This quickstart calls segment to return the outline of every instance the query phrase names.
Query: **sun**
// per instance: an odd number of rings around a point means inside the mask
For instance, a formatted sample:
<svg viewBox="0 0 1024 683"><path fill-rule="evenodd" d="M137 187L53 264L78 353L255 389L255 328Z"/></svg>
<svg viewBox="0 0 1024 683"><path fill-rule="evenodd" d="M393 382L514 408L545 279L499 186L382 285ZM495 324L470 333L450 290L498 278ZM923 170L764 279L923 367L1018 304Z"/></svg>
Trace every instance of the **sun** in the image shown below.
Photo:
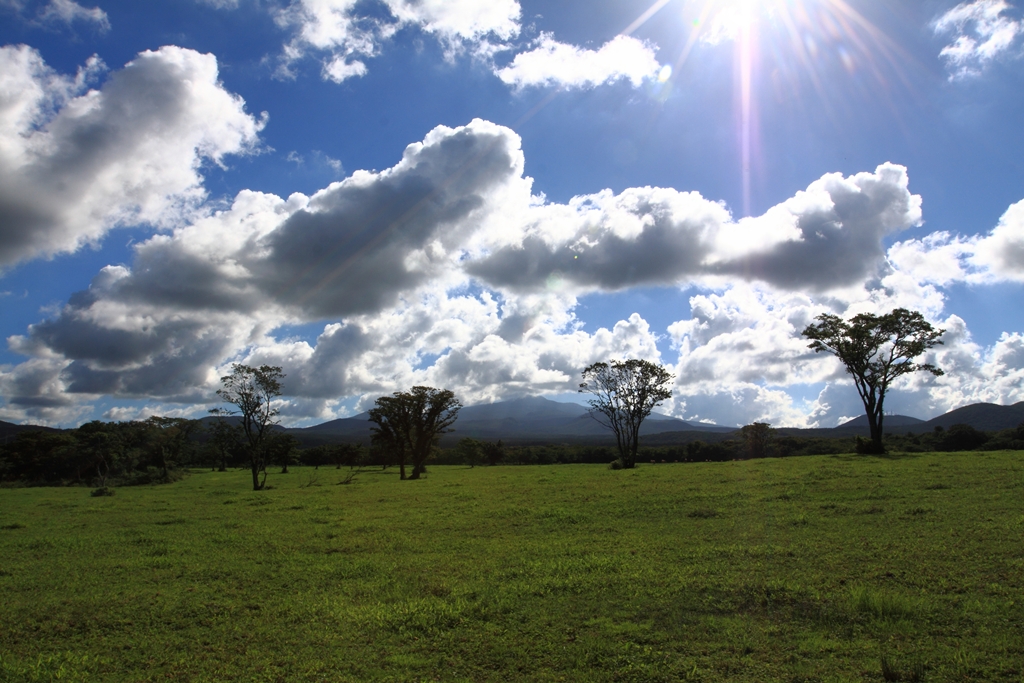
<svg viewBox="0 0 1024 683"><path fill-rule="evenodd" d="M701 41L707 44L717 44L721 42L740 38L745 31L749 31L754 23L758 21L759 14L771 10L764 5L775 4L760 2L753 0L716 0L711 2L707 2L701 14L705 19L698 18L694 20L694 26L701 29Z"/></svg>
<svg viewBox="0 0 1024 683"><path fill-rule="evenodd" d="M865 96L876 106L890 101L893 77L911 87L903 67L910 60L885 34L843 0L683 0L681 6L666 0L658 0L625 30L630 33L667 6L676 7L689 31L689 37L677 58L658 73L659 83L683 73L682 67L693 50L701 46L712 48L729 43L733 48L738 111L736 116L744 215L749 215L751 174L758 163L759 124L756 101L761 76L770 76L776 101L839 121L836 111L851 104L842 100L853 93Z"/></svg>

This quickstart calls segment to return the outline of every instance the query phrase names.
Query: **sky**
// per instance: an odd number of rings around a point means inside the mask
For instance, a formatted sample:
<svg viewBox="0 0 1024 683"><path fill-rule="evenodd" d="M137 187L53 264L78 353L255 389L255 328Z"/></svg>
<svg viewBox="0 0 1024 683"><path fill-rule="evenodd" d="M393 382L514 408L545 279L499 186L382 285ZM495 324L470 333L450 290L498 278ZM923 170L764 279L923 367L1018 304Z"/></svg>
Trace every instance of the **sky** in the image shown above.
<svg viewBox="0 0 1024 683"><path fill-rule="evenodd" d="M909 375L890 389L885 411L927 419L970 403L1024 401L1024 5L1018 0L614 0L0 0L0 366L0 420L58 426L161 415L200 418L218 404L216 390L234 363L280 366L285 374L279 408L284 425L305 426L359 413L380 396L421 384L452 389L465 405L536 395L577 401L582 368L599 361L640 357L663 365L673 374L672 397L659 410L690 421L829 428L864 411L839 361L811 350L800 332L818 316L915 309L946 333L926 358L946 373Z"/></svg>

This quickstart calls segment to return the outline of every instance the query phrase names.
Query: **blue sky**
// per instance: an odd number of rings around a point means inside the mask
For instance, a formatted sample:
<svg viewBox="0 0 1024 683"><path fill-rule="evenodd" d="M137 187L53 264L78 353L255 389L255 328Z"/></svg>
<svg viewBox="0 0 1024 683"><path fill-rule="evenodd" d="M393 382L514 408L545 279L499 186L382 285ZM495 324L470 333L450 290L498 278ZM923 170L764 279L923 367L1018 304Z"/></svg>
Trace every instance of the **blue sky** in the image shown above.
<svg viewBox="0 0 1024 683"><path fill-rule="evenodd" d="M892 2L825 0L680 0L552 3L509 0L178 0L171 2L0 0L0 303L5 346L0 351L0 419L53 425L163 415L201 416L216 403L217 380L235 362L281 365L287 375L281 409L288 424L305 425L354 413L382 394L420 384L452 388L466 404L529 395L570 396L584 367L598 360L638 356L665 364L677 378L665 413L720 423L831 426L862 411L855 392L835 360L809 352L799 332L818 315L913 308L948 332L931 359L947 374L912 377L893 389L887 408L924 419L973 402L1013 403L1024 399L1024 27L1020 3L1007 0Z"/></svg>

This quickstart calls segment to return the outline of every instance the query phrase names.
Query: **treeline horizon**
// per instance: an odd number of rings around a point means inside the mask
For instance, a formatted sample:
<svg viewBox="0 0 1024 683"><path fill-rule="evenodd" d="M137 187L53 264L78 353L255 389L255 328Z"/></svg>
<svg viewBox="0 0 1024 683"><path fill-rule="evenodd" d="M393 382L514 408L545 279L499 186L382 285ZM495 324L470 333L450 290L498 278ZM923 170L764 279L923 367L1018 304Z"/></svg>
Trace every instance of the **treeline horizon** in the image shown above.
<svg viewBox="0 0 1024 683"><path fill-rule="evenodd" d="M0 446L0 481L5 485L72 485L104 487L167 483L179 480L187 469L225 470L248 467L248 457L228 421L219 420L205 424L200 420L154 417L144 421L105 422L93 421L73 429L23 430ZM637 463L687 463L857 453L864 440L851 434L835 437L783 435L764 423L754 423L714 442L700 439L684 443L652 444L642 437L637 457ZM612 464L619 455L614 444L551 442L509 444L465 437L452 446L434 448L427 465L495 466L501 465ZM302 447L293 435L276 431L268 442L268 465L286 475L290 466L387 469L398 465L394 455L386 449L345 442ZM978 450L1024 450L1024 422L1013 429L986 432L964 424L919 433L909 432L884 435L887 449L894 453L948 452Z"/></svg>

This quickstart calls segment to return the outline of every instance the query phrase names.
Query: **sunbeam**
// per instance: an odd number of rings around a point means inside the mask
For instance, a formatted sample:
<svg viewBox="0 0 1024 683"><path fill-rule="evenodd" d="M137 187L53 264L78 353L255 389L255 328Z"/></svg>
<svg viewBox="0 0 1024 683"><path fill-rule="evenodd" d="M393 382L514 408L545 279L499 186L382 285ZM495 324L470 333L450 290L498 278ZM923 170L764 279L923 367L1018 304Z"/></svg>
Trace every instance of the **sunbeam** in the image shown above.
<svg viewBox="0 0 1024 683"><path fill-rule="evenodd" d="M811 106L840 128L839 107L850 107L836 93L849 91L829 86L837 71L845 75L870 101L883 103L895 113L898 109L892 101L894 80L910 91L910 81L905 75L905 65L912 61L875 25L842 0L692 0L683 4L682 15L691 29L687 41L675 61L673 71L677 75L697 44L713 47L731 41L733 45L736 98L737 145L744 215L750 215L752 172L758 166L757 149L760 126L758 114L759 73L770 73L777 99L796 109L809 110ZM807 90L814 93L814 105L805 100Z"/></svg>

